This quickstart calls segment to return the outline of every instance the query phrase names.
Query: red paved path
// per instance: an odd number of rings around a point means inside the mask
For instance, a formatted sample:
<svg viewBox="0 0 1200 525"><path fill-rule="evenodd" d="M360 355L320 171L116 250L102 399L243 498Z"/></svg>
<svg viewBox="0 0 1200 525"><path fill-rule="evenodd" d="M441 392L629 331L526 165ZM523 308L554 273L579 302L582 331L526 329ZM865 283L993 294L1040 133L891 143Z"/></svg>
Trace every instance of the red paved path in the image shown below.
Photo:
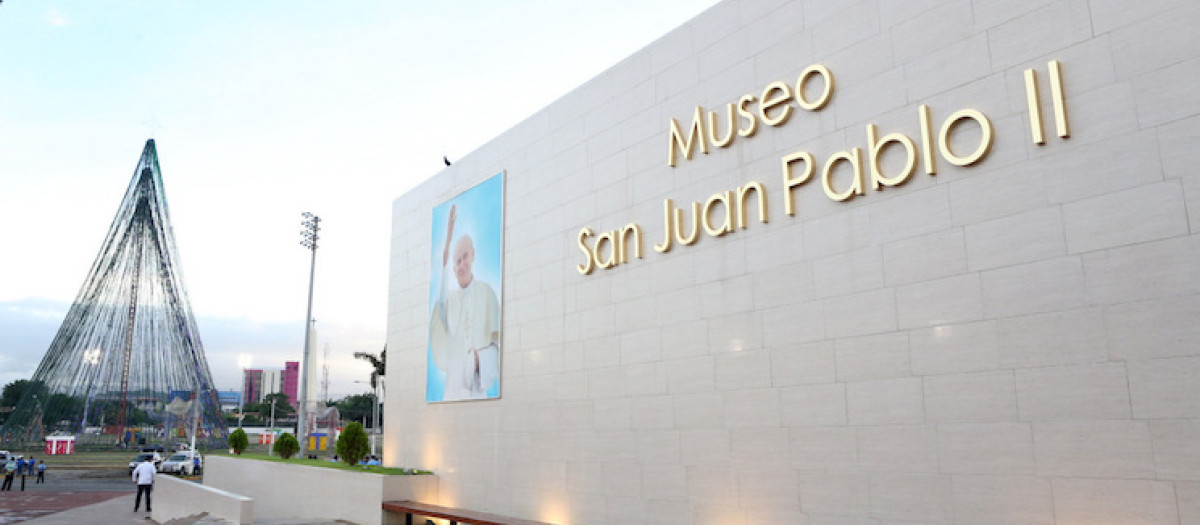
<svg viewBox="0 0 1200 525"><path fill-rule="evenodd" d="M86 505L102 502L116 497L129 495L130 491L113 492L91 491L55 492L6 491L0 493L0 524L5 525L13 524L39 517Z"/></svg>

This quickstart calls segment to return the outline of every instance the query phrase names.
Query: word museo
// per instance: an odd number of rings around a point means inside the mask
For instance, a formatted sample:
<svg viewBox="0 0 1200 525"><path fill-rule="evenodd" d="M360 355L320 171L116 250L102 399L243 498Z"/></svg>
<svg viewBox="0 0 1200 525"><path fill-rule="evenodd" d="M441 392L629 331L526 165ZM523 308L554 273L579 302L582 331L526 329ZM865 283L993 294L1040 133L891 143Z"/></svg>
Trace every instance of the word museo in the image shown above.
<svg viewBox="0 0 1200 525"><path fill-rule="evenodd" d="M830 154L822 163L809 151L797 151L781 157L782 195L786 215L795 216L793 191L809 182L818 173L825 196L840 203L866 194L867 182L876 191L906 183L920 166L927 175L936 176L938 158L962 168L982 161L992 148L994 126L982 112L972 109L959 109L942 120L935 136L931 108L923 103L916 108L920 131L916 140L898 132L881 135L876 123L865 125L865 148L855 147ZM675 168L680 156L689 161L696 150L708 155L710 148L728 148L737 137L751 138L757 133L760 123L773 127L785 124L795 112L792 102L803 111L817 112L827 105L833 93L833 76L824 66L812 65L803 70L794 85L779 81L768 83L758 96L749 93L726 105L723 115L696 107L689 127L682 128L674 118L670 119L667 164ZM676 206L672 199L663 199L663 239L653 247L659 253L669 252L676 243L687 247L697 242L701 231L714 238L748 228L747 209L757 210L758 221L768 223L766 187L760 182L753 181L737 188L713 194L702 202L692 202L688 208ZM600 234L587 227L580 229L576 242L585 260L575 268L583 275L591 274L596 268L609 269L628 262L631 256L642 259L642 227L635 222ZM1024 75L1032 141L1040 146L1045 144L1036 71L1027 68ZM1060 64L1057 60L1048 63L1056 130L1060 138L1069 138ZM952 151L949 139L954 129L969 122L979 129L977 143L969 153ZM889 145L904 149L904 165L897 173L885 174L880 157ZM808 84L817 78L824 84L818 96L808 96ZM835 174L843 165L852 173L848 181L835 182Z"/></svg>

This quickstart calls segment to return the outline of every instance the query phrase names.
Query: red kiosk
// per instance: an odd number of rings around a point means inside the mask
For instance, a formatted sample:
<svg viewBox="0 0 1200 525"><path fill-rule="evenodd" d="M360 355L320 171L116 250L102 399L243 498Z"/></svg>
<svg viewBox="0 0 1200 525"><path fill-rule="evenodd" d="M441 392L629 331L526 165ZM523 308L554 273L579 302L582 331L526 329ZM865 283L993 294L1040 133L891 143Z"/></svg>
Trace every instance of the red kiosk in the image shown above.
<svg viewBox="0 0 1200 525"><path fill-rule="evenodd" d="M45 455L51 455L73 454L76 436L70 435L64 436L45 436Z"/></svg>

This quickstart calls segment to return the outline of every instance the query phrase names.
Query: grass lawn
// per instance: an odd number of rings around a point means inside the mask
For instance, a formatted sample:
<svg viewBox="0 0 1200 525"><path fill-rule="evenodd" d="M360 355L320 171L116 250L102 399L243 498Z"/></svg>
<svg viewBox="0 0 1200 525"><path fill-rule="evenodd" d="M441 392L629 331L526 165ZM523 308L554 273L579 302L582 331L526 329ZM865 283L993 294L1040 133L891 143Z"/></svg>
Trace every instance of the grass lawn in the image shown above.
<svg viewBox="0 0 1200 525"><path fill-rule="evenodd" d="M295 457L286 460L278 456L274 456L263 453L244 453L240 455L221 453L220 456L234 458L267 461L334 469L392 475L431 474L431 472L418 470L377 466L351 465L341 461L335 462L325 459L307 459L300 457Z"/></svg>
<svg viewBox="0 0 1200 525"><path fill-rule="evenodd" d="M89 451L78 451L72 454L60 455L48 455L41 449L15 449L10 452L23 455L26 459L32 457L38 460L44 460L49 469L115 469L124 471L128 469L128 463L137 457L137 450L121 451L105 451L101 452Z"/></svg>

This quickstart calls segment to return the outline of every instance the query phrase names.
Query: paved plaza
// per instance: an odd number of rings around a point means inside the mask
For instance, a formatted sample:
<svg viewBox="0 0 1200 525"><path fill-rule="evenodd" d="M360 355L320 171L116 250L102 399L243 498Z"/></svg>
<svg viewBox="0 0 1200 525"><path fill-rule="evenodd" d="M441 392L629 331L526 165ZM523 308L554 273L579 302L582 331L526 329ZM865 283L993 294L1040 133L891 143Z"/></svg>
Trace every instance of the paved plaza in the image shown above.
<svg viewBox="0 0 1200 525"><path fill-rule="evenodd" d="M35 476L26 477L25 491L20 491L20 477L16 478L13 491L0 492L0 525L24 524L29 525L118 525L130 523L143 524L158 524L143 507L140 512L133 512L135 491L128 475L123 470L103 471L89 469L48 471L45 484L34 484ZM204 516L198 516L188 519L172 520L161 525L205 525L228 524L232 522ZM262 520L254 522L259 525L336 525L349 523L340 521L283 521Z"/></svg>

